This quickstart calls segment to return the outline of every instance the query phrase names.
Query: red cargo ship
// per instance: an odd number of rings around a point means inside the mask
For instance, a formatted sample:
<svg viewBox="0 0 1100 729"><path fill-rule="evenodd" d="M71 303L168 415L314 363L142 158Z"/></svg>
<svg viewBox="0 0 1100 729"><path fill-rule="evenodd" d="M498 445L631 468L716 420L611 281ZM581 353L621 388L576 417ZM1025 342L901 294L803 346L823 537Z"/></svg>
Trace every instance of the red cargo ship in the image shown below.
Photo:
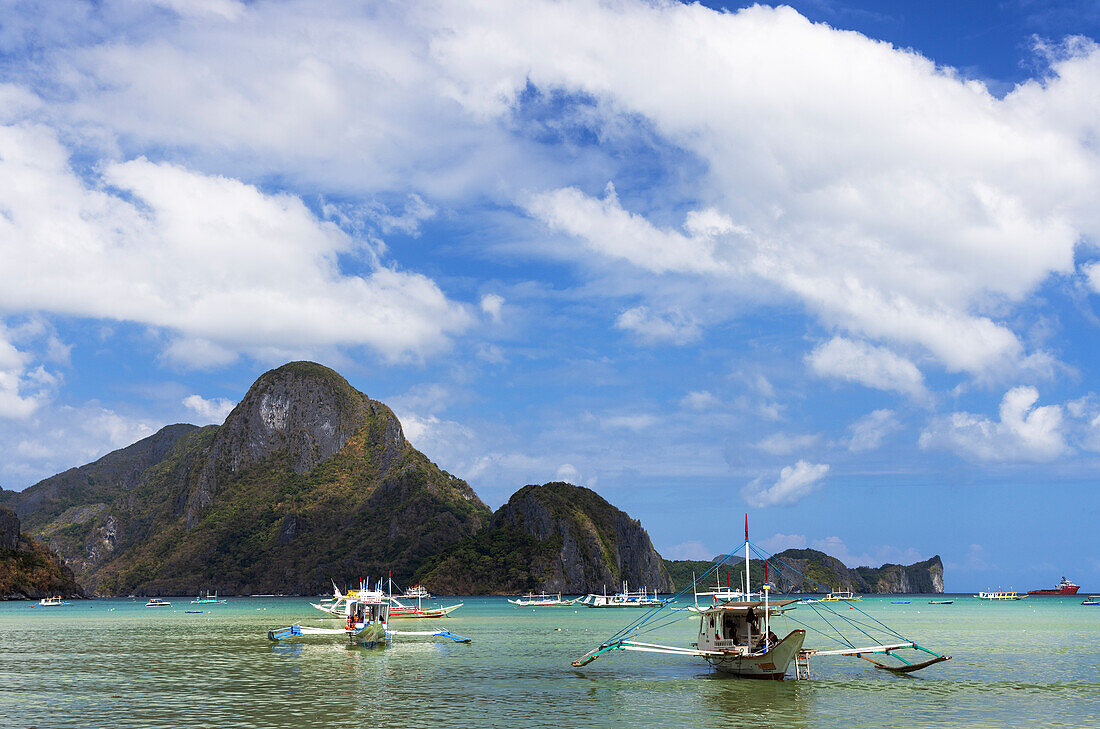
<svg viewBox="0 0 1100 729"><path fill-rule="evenodd" d="M1061 581L1057 587L1052 589L1045 589L1030 591L1026 594L1034 596L1063 596L1074 595L1079 591L1079 586L1068 580L1063 575Z"/></svg>

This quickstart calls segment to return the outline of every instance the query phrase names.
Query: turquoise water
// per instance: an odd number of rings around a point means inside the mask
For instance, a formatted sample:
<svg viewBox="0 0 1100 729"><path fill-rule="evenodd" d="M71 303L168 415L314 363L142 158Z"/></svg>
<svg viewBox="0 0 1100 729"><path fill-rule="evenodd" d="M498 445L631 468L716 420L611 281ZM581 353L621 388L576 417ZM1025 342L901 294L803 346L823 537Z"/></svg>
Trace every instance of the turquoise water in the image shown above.
<svg viewBox="0 0 1100 729"><path fill-rule="evenodd" d="M403 642L382 651L348 647L340 637L321 637L273 646L265 631L301 620L305 625L332 626L302 598L231 598L225 605L191 606L188 598L174 600L173 608L144 608L144 603L119 600L78 601L66 608L31 608L29 603L0 603L0 727L360 727L525 727L533 724L578 727L692 727L705 725L777 727L1100 727L1100 607L1080 606L1081 599L1045 598L998 604L960 597L948 607L927 605L928 596L865 598L858 607L929 647L954 657L914 675L892 675L856 658L816 658L810 681L758 682L718 676L696 659L633 653L609 654L579 671L568 664L638 615L635 611L574 608L516 609L500 598L466 598L464 606L446 620L397 622L398 629L421 630L439 626L474 639L472 644ZM663 629L651 642L685 644L694 639L697 618ZM829 649L836 645L811 634L806 644ZM812 618L802 606L792 615ZM786 634L781 621L774 632Z"/></svg>

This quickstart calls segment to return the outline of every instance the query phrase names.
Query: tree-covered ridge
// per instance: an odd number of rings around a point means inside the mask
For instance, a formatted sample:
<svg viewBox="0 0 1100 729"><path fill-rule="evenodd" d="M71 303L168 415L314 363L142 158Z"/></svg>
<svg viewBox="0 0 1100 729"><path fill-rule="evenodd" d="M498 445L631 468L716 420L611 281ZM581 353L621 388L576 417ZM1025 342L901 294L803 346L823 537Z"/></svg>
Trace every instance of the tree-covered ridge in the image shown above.
<svg viewBox="0 0 1100 729"><path fill-rule="evenodd" d="M494 515L490 527L429 560L416 576L437 591L461 594L493 593L504 594L533 590L574 594L618 588L624 579L636 587L667 590L669 582L660 559L641 525L588 488L557 482L520 488Z"/></svg>
<svg viewBox="0 0 1100 729"><path fill-rule="evenodd" d="M67 598L84 597L84 591L75 581L73 573L62 562L60 558L46 547L21 532L20 521L12 510L0 506L0 599L37 599L52 595L60 595Z"/></svg>
<svg viewBox="0 0 1100 729"><path fill-rule="evenodd" d="M38 531L57 545L88 585L103 594L176 594L215 588L226 594L277 592L317 593L328 589L330 579L345 580L393 571L395 578L407 581L423 560L471 534L488 522L491 513L465 482L445 472L408 444L391 409L352 388L340 375L315 363L294 362L261 375L222 426L209 426L180 437L169 453L114 499L92 501L90 496L75 489L65 494L72 504L40 527Z"/></svg>

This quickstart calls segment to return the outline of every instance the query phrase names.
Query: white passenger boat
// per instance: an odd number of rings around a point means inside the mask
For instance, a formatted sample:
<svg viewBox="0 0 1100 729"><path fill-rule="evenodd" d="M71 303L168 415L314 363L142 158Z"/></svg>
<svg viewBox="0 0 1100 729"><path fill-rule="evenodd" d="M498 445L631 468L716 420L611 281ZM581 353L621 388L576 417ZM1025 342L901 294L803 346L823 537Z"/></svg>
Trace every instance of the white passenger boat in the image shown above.
<svg viewBox="0 0 1100 729"><path fill-rule="evenodd" d="M1100 605L1100 595L1090 595L1080 604L1084 605Z"/></svg>
<svg viewBox="0 0 1100 729"><path fill-rule="evenodd" d="M32 605L32 607L52 607L71 606L72 603L64 601L62 597L59 595L57 596L49 596L40 600L37 605Z"/></svg>
<svg viewBox="0 0 1100 729"><path fill-rule="evenodd" d="M415 599L419 600L424 599L432 599L432 596L427 589L418 583L418 584L405 590L403 597L407 599Z"/></svg>
<svg viewBox="0 0 1100 729"><path fill-rule="evenodd" d="M651 594L644 588L634 592L628 591L627 582L623 582L623 592L611 595L603 594L589 594L576 600L576 604L591 608L650 608L664 606L670 600L659 598L655 589Z"/></svg>
<svg viewBox="0 0 1100 729"><path fill-rule="evenodd" d="M984 592L979 592L976 597L984 600L1007 601L1022 600L1025 596L1012 591L988 591Z"/></svg>
<svg viewBox="0 0 1100 729"><path fill-rule="evenodd" d="M580 598L569 600L563 600L561 593L553 595L543 593L539 594L528 593L522 597L514 600L509 598L508 602L518 607L539 607L566 606L574 604Z"/></svg>
<svg viewBox="0 0 1100 729"><path fill-rule="evenodd" d="M146 603L145 607L170 607L173 603L162 600L158 598L152 598Z"/></svg>
<svg viewBox="0 0 1100 729"><path fill-rule="evenodd" d="M835 591L828 594L821 600L825 602L845 602L860 601L862 600L861 596L857 595L850 591Z"/></svg>

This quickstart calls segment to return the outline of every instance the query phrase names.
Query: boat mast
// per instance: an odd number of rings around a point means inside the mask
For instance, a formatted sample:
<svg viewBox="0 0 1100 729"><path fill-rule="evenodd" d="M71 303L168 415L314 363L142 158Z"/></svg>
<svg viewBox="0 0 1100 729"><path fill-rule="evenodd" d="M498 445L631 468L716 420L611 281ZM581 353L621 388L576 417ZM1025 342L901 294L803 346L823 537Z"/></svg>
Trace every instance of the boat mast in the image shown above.
<svg viewBox="0 0 1100 729"><path fill-rule="evenodd" d="M748 526L748 518L746 513L745 518L745 587L744 596L745 594L745 600L748 600L750 592L749 587L749 549Z"/></svg>

